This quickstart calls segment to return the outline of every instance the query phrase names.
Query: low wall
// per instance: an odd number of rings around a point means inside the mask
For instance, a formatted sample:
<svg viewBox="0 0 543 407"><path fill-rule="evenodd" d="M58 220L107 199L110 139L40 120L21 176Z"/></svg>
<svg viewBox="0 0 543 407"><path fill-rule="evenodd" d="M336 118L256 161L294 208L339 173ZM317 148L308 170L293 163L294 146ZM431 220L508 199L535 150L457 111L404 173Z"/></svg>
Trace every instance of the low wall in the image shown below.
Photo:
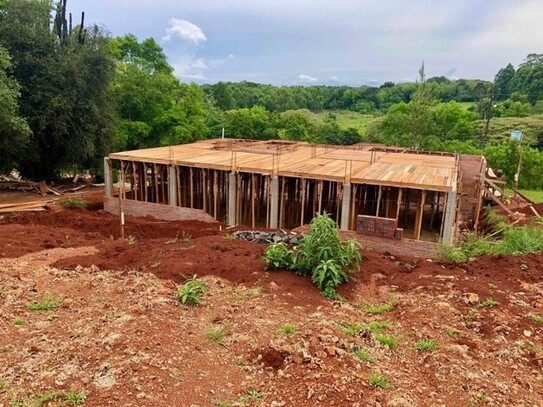
<svg viewBox="0 0 543 407"><path fill-rule="evenodd" d="M157 219L168 220L193 220L207 222L215 222L214 218L202 210L153 203L130 200L125 199L123 202L123 210L126 215L140 217L150 216ZM115 215L119 215L119 198L104 197L104 210Z"/></svg>
<svg viewBox="0 0 543 407"><path fill-rule="evenodd" d="M382 237L393 239L401 239L403 236L403 229L399 228L396 228L396 220L393 218L386 218L364 215L358 215L356 231L361 234L373 236Z"/></svg>

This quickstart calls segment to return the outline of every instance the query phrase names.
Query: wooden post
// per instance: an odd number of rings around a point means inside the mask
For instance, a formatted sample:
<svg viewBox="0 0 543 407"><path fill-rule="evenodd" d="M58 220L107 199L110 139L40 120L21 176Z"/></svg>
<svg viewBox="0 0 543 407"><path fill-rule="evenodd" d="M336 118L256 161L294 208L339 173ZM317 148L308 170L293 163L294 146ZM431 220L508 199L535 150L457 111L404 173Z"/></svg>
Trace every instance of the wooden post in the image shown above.
<svg viewBox="0 0 543 407"><path fill-rule="evenodd" d="M147 167L146 163L143 163L144 182L144 186L145 192L144 194L145 198L145 202L149 202L149 195L147 181L148 177L147 176Z"/></svg>
<svg viewBox="0 0 543 407"><path fill-rule="evenodd" d="M194 208L194 184L193 169L194 168L190 167L190 208Z"/></svg>
<svg viewBox="0 0 543 407"><path fill-rule="evenodd" d="M159 203L158 195L159 195L158 175L157 170L157 165L153 163L152 172L154 186L153 191L154 189L154 195L153 200L155 203Z"/></svg>
<svg viewBox="0 0 543 407"><path fill-rule="evenodd" d="M354 184L352 197L351 210L351 222L350 229L355 231L356 227L356 197L358 188L358 184Z"/></svg>
<svg viewBox="0 0 543 407"><path fill-rule="evenodd" d="M161 178L160 176L161 191L161 202L165 204L166 203L166 195L165 190L166 192L166 180L167 178L169 182L169 178L168 169L166 165L159 165L160 171ZM174 204L175 206L175 201Z"/></svg>
<svg viewBox="0 0 543 407"><path fill-rule="evenodd" d="M376 210L376 215L374 216L378 217L379 215L380 204L382 193L382 189L381 185L379 185L378 192L378 196Z"/></svg>
<svg viewBox="0 0 543 407"><path fill-rule="evenodd" d="M280 217L279 227L282 228L284 227L284 216L285 196L285 189L286 177L282 177L281 188L280 210L280 214L279 219Z"/></svg>
<svg viewBox="0 0 543 407"><path fill-rule="evenodd" d="M125 225L123 205L123 198L122 198L124 191L124 183L123 164L121 160L121 168L118 172L119 188L118 197L119 195L119 210L120 218L121 238L124 239L125 237L125 230L124 225Z"/></svg>
<svg viewBox="0 0 543 407"><path fill-rule="evenodd" d="M399 217L401 205L402 198L403 188L399 188L397 202L396 210L396 214L395 218L396 220L395 227L398 228Z"/></svg>
<svg viewBox="0 0 543 407"><path fill-rule="evenodd" d="M133 193L134 200L138 201L138 184L139 180L138 180L136 167L134 161L131 162L131 167L133 183L133 189L132 193Z"/></svg>
<svg viewBox="0 0 543 407"><path fill-rule="evenodd" d="M415 240L420 240L421 229L422 225L423 213L425 201L426 191L422 190L421 193L420 199L416 209L416 215L414 231L414 236Z"/></svg>
<svg viewBox="0 0 543 407"><path fill-rule="evenodd" d="M256 189L255 180L255 175L253 172L251 175L251 224L252 228L255 228L256 224L255 211L255 187Z"/></svg>
<svg viewBox="0 0 543 407"><path fill-rule="evenodd" d="M303 226L304 222L305 208L306 186L306 179L302 177L301 184L301 209L300 226Z"/></svg>

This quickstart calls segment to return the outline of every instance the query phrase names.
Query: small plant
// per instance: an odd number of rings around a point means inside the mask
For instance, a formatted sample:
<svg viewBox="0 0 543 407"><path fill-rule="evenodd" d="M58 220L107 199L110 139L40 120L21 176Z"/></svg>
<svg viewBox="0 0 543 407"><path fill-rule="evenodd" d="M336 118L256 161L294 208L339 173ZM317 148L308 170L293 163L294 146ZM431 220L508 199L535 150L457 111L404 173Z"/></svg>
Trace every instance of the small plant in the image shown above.
<svg viewBox="0 0 543 407"><path fill-rule="evenodd" d="M360 359L367 362L371 363L374 361L374 357L366 350L362 348L357 348L353 349L353 354Z"/></svg>
<svg viewBox="0 0 543 407"><path fill-rule="evenodd" d="M387 312L391 312L395 310L397 306L397 301L394 297L391 300L386 303L373 305L362 307L363 311L369 314L382 314Z"/></svg>
<svg viewBox="0 0 543 407"><path fill-rule="evenodd" d="M206 336L213 341L218 343L222 341L226 335L226 332L224 326L219 324L212 324L206 331Z"/></svg>
<svg viewBox="0 0 543 407"><path fill-rule="evenodd" d="M13 322L14 325L16 326L20 326L25 325L25 321L24 320L20 318L16 318Z"/></svg>
<svg viewBox="0 0 543 407"><path fill-rule="evenodd" d="M177 287L176 298L183 304L190 305L197 304L201 304L202 296L205 292L206 286L204 281L200 279L199 280L195 274L193 277L189 279L183 284Z"/></svg>
<svg viewBox="0 0 543 407"><path fill-rule="evenodd" d="M436 349L437 345L436 341L432 340L421 340L415 343L415 350L419 352L430 351L432 351Z"/></svg>
<svg viewBox="0 0 543 407"><path fill-rule="evenodd" d="M389 321L372 321L367 324L367 325L371 332L374 333L380 333L382 330L391 328L392 323Z"/></svg>
<svg viewBox="0 0 543 407"><path fill-rule="evenodd" d="M392 386L388 379L385 377L377 373L371 373L368 379L371 385L377 388L386 389L390 389Z"/></svg>
<svg viewBox="0 0 543 407"><path fill-rule="evenodd" d="M341 330L345 333L352 336L356 335L362 330L363 326L359 324L353 324L349 325L343 325L341 326Z"/></svg>
<svg viewBox="0 0 543 407"><path fill-rule="evenodd" d="M447 328L447 335L452 338L457 338L459 333L458 332L458 331L453 328L449 328L451 327Z"/></svg>
<svg viewBox="0 0 543 407"><path fill-rule="evenodd" d="M2 379L0 379L0 391L3 391L5 389L6 385L5 381Z"/></svg>
<svg viewBox="0 0 543 407"><path fill-rule="evenodd" d="M129 245L133 245L137 243L137 240L135 236L131 235L129 235L126 239L127 244Z"/></svg>
<svg viewBox="0 0 543 407"><path fill-rule="evenodd" d="M284 242L278 242L270 245L265 252L264 259L266 263L266 269L271 270L285 269L290 267L291 263L292 252Z"/></svg>
<svg viewBox="0 0 543 407"><path fill-rule="evenodd" d="M68 198L63 200L58 203L65 208L69 209L86 208L89 204L89 202L80 198L77 197L73 198Z"/></svg>
<svg viewBox="0 0 543 407"><path fill-rule="evenodd" d="M389 349L393 349L396 347L397 343L397 339L393 336L387 335L380 333L374 333L374 337L376 341L383 345L387 346Z"/></svg>
<svg viewBox="0 0 543 407"><path fill-rule="evenodd" d="M543 317L533 314L529 316L530 320L534 323L539 324L543 324Z"/></svg>
<svg viewBox="0 0 543 407"><path fill-rule="evenodd" d="M61 295L55 297L49 294L46 294L41 302L35 302L28 304L29 310L34 311L49 311L57 308L61 304L65 297Z"/></svg>
<svg viewBox="0 0 543 407"><path fill-rule="evenodd" d="M242 403L246 403L252 401L256 401L256 400L264 398L266 394L262 392L252 389L248 389L247 391L247 395L242 396L239 398L239 402Z"/></svg>
<svg viewBox="0 0 543 407"><path fill-rule="evenodd" d="M90 392L88 391L84 391L78 392L74 390L70 390L66 392L65 391L64 397L67 403L70 404L77 405L81 404L87 399Z"/></svg>
<svg viewBox="0 0 543 407"><path fill-rule="evenodd" d="M296 331L296 326L293 324L287 323L281 327L281 332L286 335L291 335L295 333Z"/></svg>
<svg viewBox="0 0 543 407"><path fill-rule="evenodd" d="M236 236L234 234L230 233L227 233L223 236L225 240L231 241L236 239Z"/></svg>
<svg viewBox="0 0 543 407"><path fill-rule="evenodd" d="M499 305L501 304L497 301L490 298L487 299L479 304L482 307L494 307Z"/></svg>
<svg viewBox="0 0 543 407"><path fill-rule="evenodd" d="M184 243L189 243L192 239L192 235L188 233L184 232L182 234L182 239Z"/></svg>
<svg viewBox="0 0 543 407"><path fill-rule="evenodd" d="M241 366L245 366L247 363L246 359L242 356L238 356L235 361L236 365Z"/></svg>

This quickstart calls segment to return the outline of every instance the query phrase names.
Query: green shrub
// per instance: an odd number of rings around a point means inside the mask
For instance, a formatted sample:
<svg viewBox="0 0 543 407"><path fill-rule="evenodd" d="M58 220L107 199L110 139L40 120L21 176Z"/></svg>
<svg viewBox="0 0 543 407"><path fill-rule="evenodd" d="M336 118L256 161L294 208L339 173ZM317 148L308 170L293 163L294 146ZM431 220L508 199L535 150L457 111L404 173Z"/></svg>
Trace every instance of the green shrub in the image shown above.
<svg viewBox="0 0 543 407"><path fill-rule="evenodd" d="M397 344L397 339L392 336L379 333L374 333L374 338L381 344L386 346L390 349L394 349L395 348Z"/></svg>
<svg viewBox="0 0 543 407"><path fill-rule="evenodd" d="M35 302L28 304L29 310L34 311L49 311L57 308L61 304L64 299L63 295L56 296L56 297L49 294L46 294L41 302Z"/></svg>
<svg viewBox="0 0 543 407"><path fill-rule="evenodd" d="M204 281L200 279L199 280L195 274L193 277L188 280L183 284L177 287L176 298L183 304L191 305L194 304L201 304L201 298L205 291L206 286Z"/></svg>
<svg viewBox="0 0 543 407"><path fill-rule="evenodd" d="M363 311L369 314L382 314L387 312L391 312L395 310L397 305L397 299L395 298L390 299L387 303L371 305L366 306L362 307Z"/></svg>
<svg viewBox="0 0 543 407"><path fill-rule="evenodd" d="M370 363L374 361L374 357L366 350L362 348L357 348L353 349L353 354L357 357L362 360Z"/></svg>
<svg viewBox="0 0 543 407"><path fill-rule="evenodd" d="M68 198L60 201L59 204L64 207L69 209L84 208L88 206L89 202L80 198L76 197L74 198Z"/></svg>
<svg viewBox="0 0 543 407"><path fill-rule="evenodd" d="M293 324L287 323L281 327L281 332L285 334L286 335L291 335L295 333L296 331L296 326Z"/></svg>
<svg viewBox="0 0 543 407"><path fill-rule="evenodd" d="M499 305L500 303L497 301L490 298L487 299L479 304L482 307L494 307Z"/></svg>
<svg viewBox="0 0 543 407"><path fill-rule="evenodd" d="M264 258L266 265L266 269L272 270L283 269L289 268L291 264L292 252L284 242L279 242L269 245L265 253Z"/></svg>
<svg viewBox="0 0 543 407"><path fill-rule="evenodd" d="M539 324L543 324L543 317L533 314L529 316L530 320L534 323Z"/></svg>
<svg viewBox="0 0 543 407"><path fill-rule="evenodd" d="M271 244L266 251L264 258L267 269L274 269L285 268L293 270L298 274L303 276L310 275L313 282L328 298L341 299L335 290L341 283L348 281L348 274L359 265L361 259L359 243L353 240L341 240L336 223L325 213L316 216L311 222L307 234L302 237L299 244L295 249L291 250L283 243Z"/></svg>
<svg viewBox="0 0 543 407"><path fill-rule="evenodd" d="M226 335L226 331L223 325L218 324L214 324L209 327L206 331L206 336L213 341L218 343L222 341Z"/></svg>

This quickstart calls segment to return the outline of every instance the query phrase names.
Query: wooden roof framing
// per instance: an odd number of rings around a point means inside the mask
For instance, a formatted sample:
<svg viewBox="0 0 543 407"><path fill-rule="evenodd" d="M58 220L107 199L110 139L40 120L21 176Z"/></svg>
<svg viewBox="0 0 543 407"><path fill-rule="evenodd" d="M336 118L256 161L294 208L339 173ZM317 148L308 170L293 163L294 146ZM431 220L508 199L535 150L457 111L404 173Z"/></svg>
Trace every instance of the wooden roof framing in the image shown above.
<svg viewBox="0 0 543 407"><path fill-rule="evenodd" d="M229 139L215 139L175 146L144 149L110 154L110 159L118 160L177 165L240 172L254 173L365 184L390 186L439 191L455 191L458 168L456 157L449 155L435 155L408 152L372 151L355 145L350 147L318 145L303 143L275 141L256 141Z"/></svg>

